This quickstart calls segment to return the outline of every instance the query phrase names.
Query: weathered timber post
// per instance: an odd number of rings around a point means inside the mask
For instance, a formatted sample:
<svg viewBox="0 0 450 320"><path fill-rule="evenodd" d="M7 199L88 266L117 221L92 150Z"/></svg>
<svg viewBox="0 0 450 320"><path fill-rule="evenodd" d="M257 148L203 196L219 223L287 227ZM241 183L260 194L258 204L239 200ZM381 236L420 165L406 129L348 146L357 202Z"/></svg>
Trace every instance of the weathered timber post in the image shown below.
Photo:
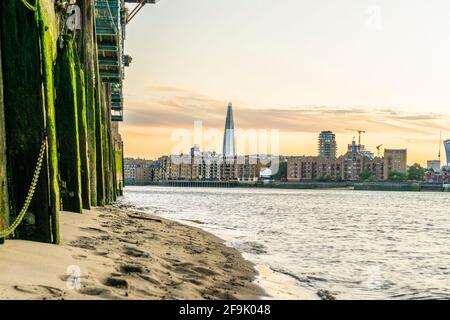
<svg viewBox="0 0 450 320"><path fill-rule="evenodd" d="M58 156L56 130L56 123L53 68L57 52L57 41L58 33L56 23L56 18L54 10L53 1L49 0L42 1L38 0L36 4L38 12L38 20L40 36L41 62L46 120L47 146L46 156L48 165L47 172L49 183L48 188L49 210L51 233L51 243L60 244L59 212L61 204L60 205Z"/></svg>
<svg viewBox="0 0 450 320"><path fill-rule="evenodd" d="M102 111L104 103L104 84L102 84L100 80L98 80L96 90L95 118L96 126L96 153L97 193L97 206L103 206L106 204L105 195L105 177L104 158L103 145L104 145L103 112Z"/></svg>
<svg viewBox="0 0 450 320"><path fill-rule="evenodd" d="M22 208L29 189L43 137L42 133L48 120L46 100L48 91L54 88L45 88L50 82L46 82L47 66L48 61L42 55L41 46L48 39L46 34L47 30L41 30L38 26L44 23L55 24L54 16L48 15L41 15L41 3L50 4L49 0L40 0L36 2L37 12L29 9L20 1L0 1L0 32L2 49L3 99L5 125L8 190L10 202L10 219L14 219ZM48 242L55 242L59 241L57 229L53 228L57 216L53 214L57 208L52 208L52 199L48 190L53 190L51 176L53 171L49 170L52 162L52 158L44 157L43 168L30 205L21 225L16 229L14 236L18 238ZM50 49L45 45L44 51ZM52 127L46 128L51 131Z"/></svg>
<svg viewBox="0 0 450 320"><path fill-rule="evenodd" d="M111 201L111 187L112 189L111 180L111 175L110 152L110 145L111 141L110 136L110 123L111 121L109 112L110 112L111 89L111 85L109 83L105 85L104 98L104 102L102 110L103 134L103 161L104 159L103 165L105 172L105 200L108 205Z"/></svg>
<svg viewBox="0 0 450 320"><path fill-rule="evenodd" d="M7 182L6 159L6 152L5 129L4 117L3 94L2 67L1 50L1 34L0 37L0 230L4 230L8 226L9 218L8 193ZM3 243L3 239L0 237L0 244Z"/></svg>
<svg viewBox="0 0 450 320"><path fill-rule="evenodd" d="M78 60L76 59L77 87L77 100L78 122L78 131L79 135L81 175L82 207L89 210L91 208L90 191L90 175L88 153L88 137L86 101L86 90L84 73Z"/></svg>
<svg viewBox="0 0 450 320"><path fill-rule="evenodd" d="M94 0L83 0L80 4L83 20L83 26L81 36L81 49L80 56L81 60L84 65L86 92L86 113L88 133L87 139L88 145L88 151L90 183L90 198L92 206L97 206L97 183L96 160L96 116L95 107L96 109L95 88L97 75L95 71L96 69L95 62L97 59L96 45L94 31Z"/></svg>
<svg viewBox="0 0 450 320"><path fill-rule="evenodd" d="M63 209L67 211L77 212L82 213L82 201L81 196L82 192L81 183L81 167L78 116L77 87L77 75L75 69L75 60L72 40L70 36L63 36L63 46L59 51L55 72L56 80L56 112L59 150L60 154L59 162L60 174L62 186L62 195Z"/></svg>

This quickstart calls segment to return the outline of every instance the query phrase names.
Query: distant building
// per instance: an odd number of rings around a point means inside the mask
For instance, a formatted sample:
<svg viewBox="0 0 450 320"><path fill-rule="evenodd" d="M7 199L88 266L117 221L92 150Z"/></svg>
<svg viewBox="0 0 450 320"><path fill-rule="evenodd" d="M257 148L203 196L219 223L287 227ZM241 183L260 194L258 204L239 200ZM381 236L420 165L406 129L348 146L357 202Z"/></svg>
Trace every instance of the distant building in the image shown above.
<svg viewBox="0 0 450 320"><path fill-rule="evenodd" d="M334 180L357 181L361 179L361 175L366 172L376 180L385 180L384 171L384 158L376 157L372 159L359 152L348 152L334 160L328 160L323 157L306 156L296 157L287 157L287 180L290 182L297 182L319 180Z"/></svg>
<svg viewBox="0 0 450 320"><path fill-rule="evenodd" d="M287 158L287 180L291 182L311 181L315 180L324 181L340 180L349 181L357 181L363 178L377 181L386 180L388 179L390 171L394 171L406 172L406 157L407 153L406 150L385 150L385 157L375 157L373 153L365 149L363 145L357 144L353 138L352 143L348 145L347 153L337 158L330 159L321 155L316 157L312 156L290 157ZM325 141L327 134L330 139L331 137L327 131L323 136Z"/></svg>
<svg viewBox="0 0 450 320"><path fill-rule="evenodd" d="M234 123L233 114L232 103L228 104L226 119L224 132L223 147L223 155L226 157L235 157L236 155L235 135L234 132Z"/></svg>
<svg viewBox="0 0 450 320"><path fill-rule="evenodd" d="M375 158L375 154L371 151L367 150L362 150L361 153L362 154L372 160Z"/></svg>
<svg viewBox="0 0 450 320"><path fill-rule="evenodd" d="M199 156L200 154L200 146L196 144L196 145L193 146L190 151L190 155L193 156Z"/></svg>
<svg viewBox="0 0 450 320"><path fill-rule="evenodd" d="M261 160L258 155L252 155L232 157L228 157L212 152L191 152L191 155L181 155L163 156L158 159L159 164L154 180L178 180L201 181L258 181L260 176L260 171L269 165L266 159Z"/></svg>
<svg viewBox="0 0 450 320"><path fill-rule="evenodd" d="M348 144L347 152L350 153L359 153L366 148L365 147L364 145L357 144L355 140L353 139L351 144Z"/></svg>
<svg viewBox="0 0 450 320"><path fill-rule="evenodd" d="M336 158L337 148L336 140L335 138L335 134L331 131L322 131L319 135L319 141L318 146L319 156L320 156L328 160L331 160Z"/></svg>
<svg viewBox="0 0 450 320"><path fill-rule="evenodd" d="M236 171L235 175L238 181L252 181L257 182L260 177L261 165L257 157L253 156L239 156L236 160Z"/></svg>
<svg viewBox="0 0 450 320"><path fill-rule="evenodd" d="M441 167L441 161L439 160L428 160L427 163L427 170L437 172L435 173L439 173L440 172L442 168Z"/></svg>
<svg viewBox="0 0 450 320"><path fill-rule="evenodd" d="M124 158L124 169L125 185L143 185L151 183L154 180L153 162L152 160L139 159L129 158Z"/></svg>
<svg viewBox="0 0 450 320"><path fill-rule="evenodd" d="M446 154L446 167L449 168L450 168L450 139L444 141L444 145Z"/></svg>
<svg viewBox="0 0 450 320"><path fill-rule="evenodd" d="M405 173L407 173L407 149L385 149L384 154L384 176L387 180L390 172L395 171Z"/></svg>
<svg viewBox="0 0 450 320"><path fill-rule="evenodd" d="M449 171L441 170L441 172L427 171L425 175L425 181L431 183L450 184L450 173Z"/></svg>

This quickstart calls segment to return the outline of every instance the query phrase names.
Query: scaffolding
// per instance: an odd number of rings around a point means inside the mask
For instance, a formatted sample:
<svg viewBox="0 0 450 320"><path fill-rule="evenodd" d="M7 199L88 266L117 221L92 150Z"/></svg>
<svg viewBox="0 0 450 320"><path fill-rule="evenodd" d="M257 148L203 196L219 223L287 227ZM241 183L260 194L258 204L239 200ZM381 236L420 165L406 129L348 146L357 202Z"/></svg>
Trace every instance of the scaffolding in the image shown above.
<svg viewBox="0 0 450 320"><path fill-rule="evenodd" d="M123 28L121 16L122 6L120 0L96 0L95 4L96 12L95 18L98 58L100 78L105 82L110 83L120 83L123 79Z"/></svg>
<svg viewBox="0 0 450 320"><path fill-rule="evenodd" d="M122 89L121 85L117 84L112 84L111 87L111 111L112 121L123 121L123 102Z"/></svg>
<svg viewBox="0 0 450 320"><path fill-rule="evenodd" d="M95 0L95 22L99 73L100 77L103 82L111 84L111 121L123 121L123 111L122 84L124 77L124 47L126 19L127 15L124 2L123 0Z"/></svg>

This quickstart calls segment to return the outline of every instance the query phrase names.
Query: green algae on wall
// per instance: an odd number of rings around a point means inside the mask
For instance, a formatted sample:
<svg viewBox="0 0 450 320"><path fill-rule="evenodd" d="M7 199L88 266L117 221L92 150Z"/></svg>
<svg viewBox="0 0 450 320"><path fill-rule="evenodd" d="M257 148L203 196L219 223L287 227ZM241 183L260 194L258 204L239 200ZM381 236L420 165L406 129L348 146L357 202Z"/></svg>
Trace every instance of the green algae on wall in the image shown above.
<svg viewBox="0 0 450 320"><path fill-rule="evenodd" d="M10 204L10 219L14 219L21 209L27 195L42 140L42 131L46 126L47 118L46 101L47 91L44 87L43 79L48 70L43 63L46 57L41 57L41 41L45 41L45 32L49 31L48 27L56 21L45 21L48 17L42 16L24 6L21 1L0 1L0 29L2 57L4 112L7 148L6 153L7 157L8 185ZM57 231L52 225L55 221L54 211L58 209L52 207L53 201L48 195L48 191L54 187L48 170L42 170L32 201L22 224L15 231L15 237L46 242L58 242ZM52 159L45 157L43 167L47 168ZM40 29L38 23L47 24L47 29ZM37 5L38 9L43 1L38 0ZM43 53L49 48L45 44ZM52 128L48 128L50 135Z"/></svg>
<svg viewBox="0 0 450 320"><path fill-rule="evenodd" d="M55 70L56 86L56 114L59 152L59 168L60 174L63 209L69 211L82 213L81 165L78 123L77 81L77 77L75 69L75 61L72 36L62 36L62 48L59 49Z"/></svg>
<svg viewBox="0 0 450 320"><path fill-rule="evenodd" d="M90 191L90 175L89 168L87 132L86 102L86 94L85 79L84 72L80 64L78 59L76 57L77 89L77 95L78 126L80 151L81 179L82 203L83 208L88 210L91 208Z"/></svg>
<svg viewBox="0 0 450 320"><path fill-rule="evenodd" d="M40 37L43 85L46 114L47 149L49 184L48 196L50 201L50 216L52 243L59 244L60 240L59 216L60 202L60 198L58 176L58 156L56 130L56 124L54 86L53 68L56 57L57 51L56 47L58 34L56 23L56 19L52 0L36 1L37 8Z"/></svg>
<svg viewBox="0 0 450 320"><path fill-rule="evenodd" d="M115 150L115 161L116 171L115 169L116 175L116 180L117 182L116 191L119 196L123 195L123 168L123 154L122 150Z"/></svg>
<svg viewBox="0 0 450 320"><path fill-rule="evenodd" d="M104 98L104 107L102 108L103 136L103 154L104 160L103 165L105 172L105 199L106 203L114 202L112 194L113 186L111 167L111 143L110 122L111 124L110 108L109 101L110 103L111 91L110 84L108 84L104 87L106 88Z"/></svg>
<svg viewBox="0 0 450 320"><path fill-rule="evenodd" d="M102 112L103 106L104 84L99 83L99 87L97 85L95 110L96 130L96 158L97 162L96 166L97 170L97 205L102 206L106 204L105 193L105 175L103 147L104 141L103 119Z"/></svg>
<svg viewBox="0 0 450 320"><path fill-rule="evenodd" d="M79 51L80 62L83 66L85 76L86 104L87 136L89 169L90 179L90 198L92 206L97 206L97 184L96 161L96 134L95 111L95 96L96 74L95 62L97 58L94 28L94 0L84 0L79 3L82 15L82 23L83 27L78 38L78 53Z"/></svg>
<svg viewBox="0 0 450 320"><path fill-rule="evenodd" d="M3 93L2 69L1 48L1 38L0 41L0 230L4 230L5 228L9 226L9 218L8 195L7 183L6 166L6 148L4 120ZM0 244L4 240L0 238Z"/></svg>
<svg viewBox="0 0 450 320"><path fill-rule="evenodd" d="M94 27L94 0L84 0L79 3L83 11L83 24L78 43L79 54L75 54L72 36L64 36L62 42L65 46L57 48L58 29L53 0L33 0L37 11L32 11L19 0L0 1L0 46L3 50L0 60L4 77L4 110L0 102L0 124L2 115L5 119L4 133L0 125L0 227L16 216L26 197L42 137L43 128L47 130L47 149L42 171L34 197L24 221L13 235L17 238L59 243L59 223L60 195L65 210L80 212L91 205L105 205L115 200L122 189L121 177L123 173L123 152L118 153L113 143L116 132L111 127L110 85L102 82L99 76ZM1 157L5 149L1 144L2 139L7 142L6 157ZM6 166L7 175L1 171ZM10 182L8 187L1 180ZM8 206L11 210L8 216ZM79 55L80 61L75 60Z"/></svg>
<svg viewBox="0 0 450 320"><path fill-rule="evenodd" d="M95 93L94 80L93 82L92 73L89 77L89 71L86 75L86 102L87 116L88 138L88 155L89 163L91 202L91 206L97 206L97 170L96 163L97 165L96 144L96 126L95 109L96 111Z"/></svg>

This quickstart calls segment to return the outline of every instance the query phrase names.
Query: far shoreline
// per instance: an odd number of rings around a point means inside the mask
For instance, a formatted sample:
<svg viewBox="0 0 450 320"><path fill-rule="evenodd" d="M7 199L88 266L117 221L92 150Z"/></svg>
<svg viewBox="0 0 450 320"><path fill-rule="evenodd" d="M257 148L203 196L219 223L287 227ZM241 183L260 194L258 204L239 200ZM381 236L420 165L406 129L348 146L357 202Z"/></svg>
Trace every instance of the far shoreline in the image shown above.
<svg viewBox="0 0 450 320"><path fill-rule="evenodd" d="M338 190L361 191L390 191L413 192L450 192L450 185L439 183L435 183L411 181L377 181L373 182L365 181L329 181L325 182L319 181L291 182L269 181L264 182L244 181L211 181L168 180L149 183L132 183L128 182L125 186L132 187L136 186L143 187L155 186L158 187L172 187L195 188L224 188L273 189L296 190Z"/></svg>

